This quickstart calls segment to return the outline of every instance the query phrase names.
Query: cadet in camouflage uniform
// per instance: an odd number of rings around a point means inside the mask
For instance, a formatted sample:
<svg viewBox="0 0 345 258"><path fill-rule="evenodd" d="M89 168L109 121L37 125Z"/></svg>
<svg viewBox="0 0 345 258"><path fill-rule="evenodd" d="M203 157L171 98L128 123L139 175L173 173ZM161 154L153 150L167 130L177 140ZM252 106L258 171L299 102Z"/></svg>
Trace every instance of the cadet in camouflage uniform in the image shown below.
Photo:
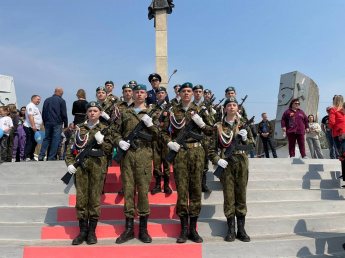
<svg viewBox="0 0 345 258"><path fill-rule="evenodd" d="M119 102L119 98L115 95L112 92L114 88L114 84L113 81L106 81L105 83L105 87L107 91L107 100L111 101L109 102L114 102L118 103Z"/></svg>
<svg viewBox="0 0 345 258"><path fill-rule="evenodd" d="M173 192L169 186L170 170L170 163L164 159L168 153L169 149L162 141L161 130L161 125L162 124L158 123L159 133L158 141L153 141L153 166L154 164L153 174L156 180L156 185L151 191L152 194L155 194L161 192L161 177L164 176L164 192L169 194ZM159 86L156 90L157 104L152 104L151 103L152 108L157 108L156 114L159 119L159 123L161 120L163 125L164 116L167 116L167 112L163 113L164 110L168 104L164 99L166 98L167 92L165 87ZM160 106L157 105L163 101L165 102ZM163 173L162 170L162 163L163 165Z"/></svg>
<svg viewBox="0 0 345 258"><path fill-rule="evenodd" d="M133 102L133 92L132 87L134 87L130 84L124 84L122 87L122 94L124 101L122 101L118 106L118 107L120 114L123 109L127 109ZM136 81L132 81L130 82L134 82Z"/></svg>
<svg viewBox="0 0 345 258"><path fill-rule="evenodd" d="M101 201L100 200L106 173L107 154L111 154L112 150L111 138L110 134L103 135L99 132L106 127L98 121L102 111L98 102L89 102L86 106L88 119L86 122L77 126L71 138L71 143L66 154L65 160L69 173L74 174L74 182L76 189L76 202L77 218L79 221L80 234L72 241L72 245L78 245L86 240L88 244L93 244L97 243L97 238L95 234L95 231L100 214ZM85 159L86 169L83 169L80 165L77 169L73 165L77 156L90 141L90 140L95 138L98 144L93 150L95 156L91 156Z"/></svg>
<svg viewBox="0 0 345 258"><path fill-rule="evenodd" d="M199 243L203 241L196 230L197 221L201 208L201 172L203 168L204 160L204 150L199 141L192 138L185 139L189 149L180 148L180 145L174 141L184 129L185 125L189 123L192 118L197 126L192 131L199 134L203 132L207 135L212 135L212 127L208 118L207 114L203 113L201 118L197 113L202 109L190 102L193 95L193 87L192 83L186 82L179 89L181 101L178 105L174 106L170 109L170 117L165 118L162 133L163 139L170 149L178 152L174 160L173 165L174 176L177 189L178 197L176 207L177 215L180 217L182 230L176 243L183 243L187 241L187 236L193 241ZM188 236L188 214L190 217L190 233Z"/></svg>
<svg viewBox="0 0 345 258"><path fill-rule="evenodd" d="M224 116L226 115L223 106L221 106L218 110L217 108L217 113L215 116L215 122L219 122L223 120ZM236 98L236 92L235 87L229 86L231 87L226 88L225 93L225 98L229 98L231 97ZM241 109L237 112L240 114L241 118L242 117L246 120L248 120L247 114L245 109L243 105L239 108Z"/></svg>
<svg viewBox="0 0 345 258"><path fill-rule="evenodd" d="M173 105L177 105L180 101L181 99L179 95L179 90L180 86L181 85L177 84L173 87L174 89L174 91L176 95L177 96L170 101Z"/></svg>
<svg viewBox="0 0 345 258"><path fill-rule="evenodd" d="M115 96L111 94L109 96L107 89L101 86L96 89L96 94L97 100L100 104L103 110L102 114L100 118L100 122L106 125L108 125L112 120L117 118L117 111L116 113L118 101L118 97ZM109 83L107 83L109 89L109 85L113 85Z"/></svg>
<svg viewBox="0 0 345 258"><path fill-rule="evenodd" d="M209 157L213 164L217 164L225 169L224 170L220 179L223 188L224 202L224 213L226 218L227 218L228 230L225 240L230 242L235 240L235 237L240 240L245 242L249 242L250 238L246 233L244 228L245 222L245 217L247 212L246 197L246 192L248 177L248 158L244 151L235 150L233 156L237 163L234 163L230 160L225 160L224 151L230 146L233 139L239 135L241 136L241 144L254 144L250 128L244 129L240 129L245 120L238 116L238 104L236 99L232 97L226 100L224 104L224 108L227 114L223 121L215 124L214 129L214 133L209 152ZM237 236L235 233L235 215L237 218Z"/></svg>
<svg viewBox="0 0 345 258"><path fill-rule="evenodd" d="M151 135L156 142L158 135L158 129L155 125L158 123L156 115L152 118L147 115L152 109L145 107L145 99L147 96L146 85L138 84L133 89L134 105L123 111L116 125L114 136L114 140L117 146L126 152L121 161L121 177L123 185L124 195L124 212L126 219L126 229L116 241L116 243L120 244L134 238L135 197L135 190L137 187L138 193L137 213L140 217L139 239L145 243L149 243L153 241L147 231L147 221L150 211L148 196L148 192L152 176L152 141L138 138L135 141L138 147L136 150L130 148L130 144L122 140L129 135L142 119L147 127L143 129L143 133Z"/></svg>
<svg viewBox="0 0 345 258"><path fill-rule="evenodd" d="M202 180L201 184L202 188L202 192L210 192L210 191L206 183L207 182L208 162L209 164L208 156L208 152L210 141L210 136L203 134L203 138L202 145L204 149L205 154L203 170L202 171ZM202 101L203 91L203 85L197 85L193 87L193 91L194 99L192 103L196 105L197 106L203 105L205 103ZM212 114L211 109L212 111L212 107L210 107L208 111L209 119L212 125L213 125L213 121Z"/></svg>

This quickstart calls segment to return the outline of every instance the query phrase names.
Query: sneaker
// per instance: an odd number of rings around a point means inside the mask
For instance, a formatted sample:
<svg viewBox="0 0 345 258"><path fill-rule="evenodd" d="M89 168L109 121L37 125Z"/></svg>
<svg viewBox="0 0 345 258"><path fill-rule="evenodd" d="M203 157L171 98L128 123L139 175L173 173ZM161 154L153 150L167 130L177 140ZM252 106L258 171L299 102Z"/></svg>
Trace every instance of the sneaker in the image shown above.
<svg viewBox="0 0 345 258"><path fill-rule="evenodd" d="M25 161L26 162L30 162L32 160L30 158L26 158Z"/></svg>
<svg viewBox="0 0 345 258"><path fill-rule="evenodd" d="M16 159L14 158L12 158L11 162L16 162Z"/></svg>
<svg viewBox="0 0 345 258"><path fill-rule="evenodd" d="M20 162L25 162L25 160L26 159L22 158L21 157Z"/></svg>
<svg viewBox="0 0 345 258"><path fill-rule="evenodd" d="M305 156L303 157L301 158L303 159L310 159L306 156Z"/></svg>

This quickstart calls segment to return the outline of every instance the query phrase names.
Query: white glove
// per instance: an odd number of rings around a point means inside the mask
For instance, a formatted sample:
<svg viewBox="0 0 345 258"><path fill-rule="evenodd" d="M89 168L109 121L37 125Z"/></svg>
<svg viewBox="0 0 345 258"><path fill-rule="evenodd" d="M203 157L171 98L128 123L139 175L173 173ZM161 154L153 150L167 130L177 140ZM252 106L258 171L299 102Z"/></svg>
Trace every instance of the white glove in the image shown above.
<svg viewBox="0 0 345 258"><path fill-rule="evenodd" d="M72 164L70 165L69 165L67 169L69 170L67 171L71 174L74 174L77 170Z"/></svg>
<svg viewBox="0 0 345 258"><path fill-rule="evenodd" d="M242 141L246 141L247 139L247 130L243 129L242 129L237 133L242 137Z"/></svg>
<svg viewBox="0 0 345 258"><path fill-rule="evenodd" d="M150 117L146 114L142 117L142 119L140 120L144 121L145 125L148 127L154 126L153 125L152 118Z"/></svg>
<svg viewBox="0 0 345 258"><path fill-rule="evenodd" d="M127 151L129 149L130 145L130 144L122 140L122 141L119 142L119 146L122 150Z"/></svg>
<svg viewBox="0 0 345 258"><path fill-rule="evenodd" d="M104 134L103 136L99 130L95 135L96 136L94 136L97 142L97 144L102 144L104 140Z"/></svg>
<svg viewBox="0 0 345 258"><path fill-rule="evenodd" d="M109 120L110 118L110 117L107 113L103 112L102 111L101 118L102 116L105 120Z"/></svg>
<svg viewBox="0 0 345 258"><path fill-rule="evenodd" d="M194 114L192 117L192 120L201 128L205 127L206 124L205 124L203 120L198 114Z"/></svg>
<svg viewBox="0 0 345 258"><path fill-rule="evenodd" d="M216 114L216 110L212 108L212 113L213 115Z"/></svg>
<svg viewBox="0 0 345 258"><path fill-rule="evenodd" d="M223 168L226 168L228 166L228 162L226 160L222 159L221 158L218 162L218 165Z"/></svg>
<svg viewBox="0 0 345 258"><path fill-rule="evenodd" d="M170 149L176 152L178 152L180 148L180 145L178 143L174 142L169 142L167 145Z"/></svg>

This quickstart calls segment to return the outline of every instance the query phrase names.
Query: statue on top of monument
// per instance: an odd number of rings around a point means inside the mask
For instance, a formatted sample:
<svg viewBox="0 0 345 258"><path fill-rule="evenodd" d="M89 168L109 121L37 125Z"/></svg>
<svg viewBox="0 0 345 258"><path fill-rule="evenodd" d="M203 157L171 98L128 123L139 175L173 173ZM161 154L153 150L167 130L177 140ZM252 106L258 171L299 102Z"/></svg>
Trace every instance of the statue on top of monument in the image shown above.
<svg viewBox="0 0 345 258"><path fill-rule="evenodd" d="M165 9L167 12L167 14L171 14L172 12L172 8L176 7L175 6L172 2L174 1L172 0L152 0L151 4L148 8L148 19L150 20L155 17L155 14L156 10L160 10Z"/></svg>

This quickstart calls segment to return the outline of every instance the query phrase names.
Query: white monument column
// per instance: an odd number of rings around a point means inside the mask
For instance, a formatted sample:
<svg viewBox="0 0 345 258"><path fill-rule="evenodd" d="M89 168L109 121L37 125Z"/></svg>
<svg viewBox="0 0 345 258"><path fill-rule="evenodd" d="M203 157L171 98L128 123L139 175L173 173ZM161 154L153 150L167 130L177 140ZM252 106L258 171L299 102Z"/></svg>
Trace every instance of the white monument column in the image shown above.
<svg viewBox="0 0 345 258"><path fill-rule="evenodd" d="M159 84L162 86L167 88L168 72L167 49L167 11L164 9L160 10L156 10L155 17L156 40L156 73L157 73L161 76L162 80L163 81Z"/></svg>

